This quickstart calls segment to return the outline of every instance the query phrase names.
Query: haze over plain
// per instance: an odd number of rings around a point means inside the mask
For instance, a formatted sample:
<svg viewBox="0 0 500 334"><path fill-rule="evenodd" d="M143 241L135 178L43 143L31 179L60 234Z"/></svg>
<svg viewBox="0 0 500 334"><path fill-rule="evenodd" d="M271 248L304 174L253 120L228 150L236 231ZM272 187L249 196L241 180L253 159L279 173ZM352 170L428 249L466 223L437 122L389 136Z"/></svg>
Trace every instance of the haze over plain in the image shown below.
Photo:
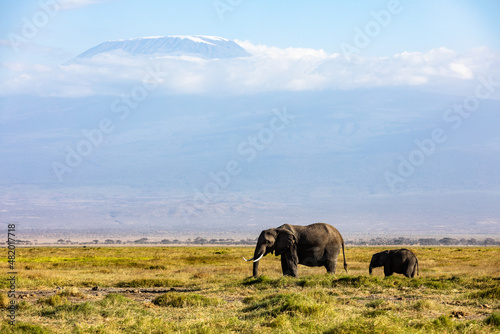
<svg viewBox="0 0 500 334"><path fill-rule="evenodd" d="M171 231L254 232L284 223L307 224L318 221L328 222L346 233L435 235L440 234L472 234L497 235L500 231L500 137L499 133L500 81L498 25L491 12L500 8L492 2L447 2L447 6L406 1L380 1L362 5L304 4L200 1L198 7L153 2L140 8L127 1L53 1L23 4L2 3L4 19L0 32L0 84L1 218L5 223L14 221L27 229L87 229L146 230L153 234ZM137 20L135 25L116 24L119 16ZM262 16L275 17L274 21L262 21Z"/></svg>

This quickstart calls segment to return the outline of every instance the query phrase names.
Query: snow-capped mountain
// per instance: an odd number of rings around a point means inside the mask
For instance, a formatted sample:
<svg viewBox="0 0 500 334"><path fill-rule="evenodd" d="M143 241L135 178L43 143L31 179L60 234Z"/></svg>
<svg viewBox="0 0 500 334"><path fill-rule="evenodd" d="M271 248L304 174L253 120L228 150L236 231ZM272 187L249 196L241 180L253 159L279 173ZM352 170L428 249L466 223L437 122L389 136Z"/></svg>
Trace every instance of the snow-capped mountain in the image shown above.
<svg viewBox="0 0 500 334"><path fill-rule="evenodd" d="M224 38L212 36L160 36L156 37L147 37L125 40L107 41L89 49L78 56L74 60L87 58L91 58L97 55L121 50L133 56L180 56L184 55L198 57L207 59L243 57L249 56L248 52L235 42Z"/></svg>

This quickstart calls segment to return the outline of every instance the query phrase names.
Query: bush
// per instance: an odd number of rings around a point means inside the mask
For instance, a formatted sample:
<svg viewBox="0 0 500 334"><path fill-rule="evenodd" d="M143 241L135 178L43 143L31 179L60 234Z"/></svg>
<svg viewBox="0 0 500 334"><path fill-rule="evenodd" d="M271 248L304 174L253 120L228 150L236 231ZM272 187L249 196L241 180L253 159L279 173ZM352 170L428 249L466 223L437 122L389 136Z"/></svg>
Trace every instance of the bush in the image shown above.
<svg viewBox="0 0 500 334"><path fill-rule="evenodd" d="M146 288L157 287L181 287L185 285L178 280L168 279L133 279L135 280L118 282L116 287L123 287L123 288L127 287L138 288L142 287Z"/></svg>
<svg viewBox="0 0 500 334"><path fill-rule="evenodd" d="M382 299L378 299L373 301L372 301L365 304L366 307L371 308L378 308L388 303L384 300Z"/></svg>
<svg viewBox="0 0 500 334"><path fill-rule="evenodd" d="M99 302L100 305L107 308L111 307L115 307L119 305L124 305L129 304L134 302L128 298L127 298L120 294L115 293L111 293L106 295L104 299Z"/></svg>
<svg viewBox="0 0 500 334"><path fill-rule="evenodd" d="M363 275L360 275L356 276L347 276L341 277L332 281L333 286L346 286L355 287L357 288L369 286L373 286L373 283L378 283L379 280L378 277L368 277Z"/></svg>
<svg viewBox="0 0 500 334"><path fill-rule="evenodd" d="M0 308L7 308L9 306L10 302L9 298L8 298L7 294L4 293L0 293Z"/></svg>
<svg viewBox="0 0 500 334"><path fill-rule="evenodd" d="M67 288L57 293L58 295L68 297L84 297L85 295L78 290L78 289L74 287L72 288Z"/></svg>
<svg viewBox="0 0 500 334"><path fill-rule="evenodd" d="M38 303L52 306L59 306L67 304L68 302L67 298L58 294L57 294L47 297L43 297L39 299L38 298Z"/></svg>
<svg viewBox="0 0 500 334"><path fill-rule="evenodd" d="M419 300L412 305L412 308L417 311L421 311L435 309L436 307L436 305L434 301L425 299L421 299L423 300Z"/></svg>
<svg viewBox="0 0 500 334"><path fill-rule="evenodd" d="M173 307L182 308L194 306L205 306L218 305L222 303L222 301L216 298L211 298L203 296L198 294L190 293L184 293L172 292L161 295L155 298L152 303L156 305L166 307L170 306Z"/></svg>
<svg viewBox="0 0 500 334"><path fill-rule="evenodd" d="M375 334L398 333L408 333L407 329L402 324L397 322L383 314L376 312L375 313L358 317L354 317L346 320L335 325L331 328L325 331L324 334L342 334L346 333L367 334Z"/></svg>
<svg viewBox="0 0 500 334"><path fill-rule="evenodd" d="M324 305L320 305L311 299L301 294L293 293L281 293L278 294L267 296L243 309L243 312L261 311L262 315L268 315L274 316L284 313L311 315L316 314L324 308Z"/></svg>
<svg viewBox="0 0 500 334"><path fill-rule="evenodd" d="M453 323L449 316L442 315L440 316L431 323L436 327L441 328L451 328L453 327Z"/></svg>
<svg viewBox="0 0 500 334"><path fill-rule="evenodd" d="M500 313L493 313L485 319L485 323L488 325L497 326L495 327L500 327Z"/></svg>
<svg viewBox="0 0 500 334"><path fill-rule="evenodd" d="M476 292L470 294L469 296L472 298L481 298L496 299L500 299L500 287L493 287L495 288L491 288Z"/></svg>
<svg viewBox="0 0 500 334"><path fill-rule="evenodd" d="M243 280L242 285L246 286L255 285L263 285L270 284L273 280L267 276L263 275L262 276L254 277L249 277Z"/></svg>
<svg viewBox="0 0 500 334"><path fill-rule="evenodd" d="M51 333L51 332L44 328L38 325L34 325L25 323L18 322L13 326L7 323L8 329L6 332L11 333L21 333L40 334L47 334ZM4 332L5 326L0 327L0 328L1 333L5 333Z"/></svg>
<svg viewBox="0 0 500 334"><path fill-rule="evenodd" d="M63 314L74 316L82 316L86 317L94 314L98 311L94 304L90 302L83 302L85 303L73 304L65 304L42 310L40 313L41 316L48 317L59 318L63 316Z"/></svg>

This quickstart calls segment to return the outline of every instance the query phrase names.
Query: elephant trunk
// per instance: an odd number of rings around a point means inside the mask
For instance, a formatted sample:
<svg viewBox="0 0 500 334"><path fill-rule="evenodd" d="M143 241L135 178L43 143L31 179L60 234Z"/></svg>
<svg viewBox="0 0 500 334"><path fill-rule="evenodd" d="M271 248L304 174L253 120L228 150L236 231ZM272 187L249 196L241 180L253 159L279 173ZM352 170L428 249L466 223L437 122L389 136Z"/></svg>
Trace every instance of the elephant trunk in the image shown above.
<svg viewBox="0 0 500 334"><path fill-rule="evenodd" d="M373 268L375 267L375 262L374 264L373 258L370 262L369 269L369 275L372 275Z"/></svg>
<svg viewBox="0 0 500 334"><path fill-rule="evenodd" d="M253 265L253 276L256 277L258 276L258 270L259 262L257 261L258 262L254 262Z"/></svg>
<svg viewBox="0 0 500 334"><path fill-rule="evenodd" d="M258 276L258 268L260 259L265 255L266 251L265 246L263 249L257 245L254 253L253 262L253 276L256 277Z"/></svg>

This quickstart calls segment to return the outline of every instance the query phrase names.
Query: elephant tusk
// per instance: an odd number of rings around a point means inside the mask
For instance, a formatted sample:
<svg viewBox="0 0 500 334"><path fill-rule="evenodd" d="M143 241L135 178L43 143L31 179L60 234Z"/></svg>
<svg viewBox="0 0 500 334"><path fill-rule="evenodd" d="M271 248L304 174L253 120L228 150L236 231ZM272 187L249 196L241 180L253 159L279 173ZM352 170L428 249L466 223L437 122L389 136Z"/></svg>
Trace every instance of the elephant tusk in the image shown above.
<svg viewBox="0 0 500 334"><path fill-rule="evenodd" d="M257 262L265 255L263 254L257 259L253 260L253 262Z"/></svg>
<svg viewBox="0 0 500 334"><path fill-rule="evenodd" d="M252 261L254 259L253 256L250 260L249 258L248 260L243 257L244 260L248 262L248 261Z"/></svg>

